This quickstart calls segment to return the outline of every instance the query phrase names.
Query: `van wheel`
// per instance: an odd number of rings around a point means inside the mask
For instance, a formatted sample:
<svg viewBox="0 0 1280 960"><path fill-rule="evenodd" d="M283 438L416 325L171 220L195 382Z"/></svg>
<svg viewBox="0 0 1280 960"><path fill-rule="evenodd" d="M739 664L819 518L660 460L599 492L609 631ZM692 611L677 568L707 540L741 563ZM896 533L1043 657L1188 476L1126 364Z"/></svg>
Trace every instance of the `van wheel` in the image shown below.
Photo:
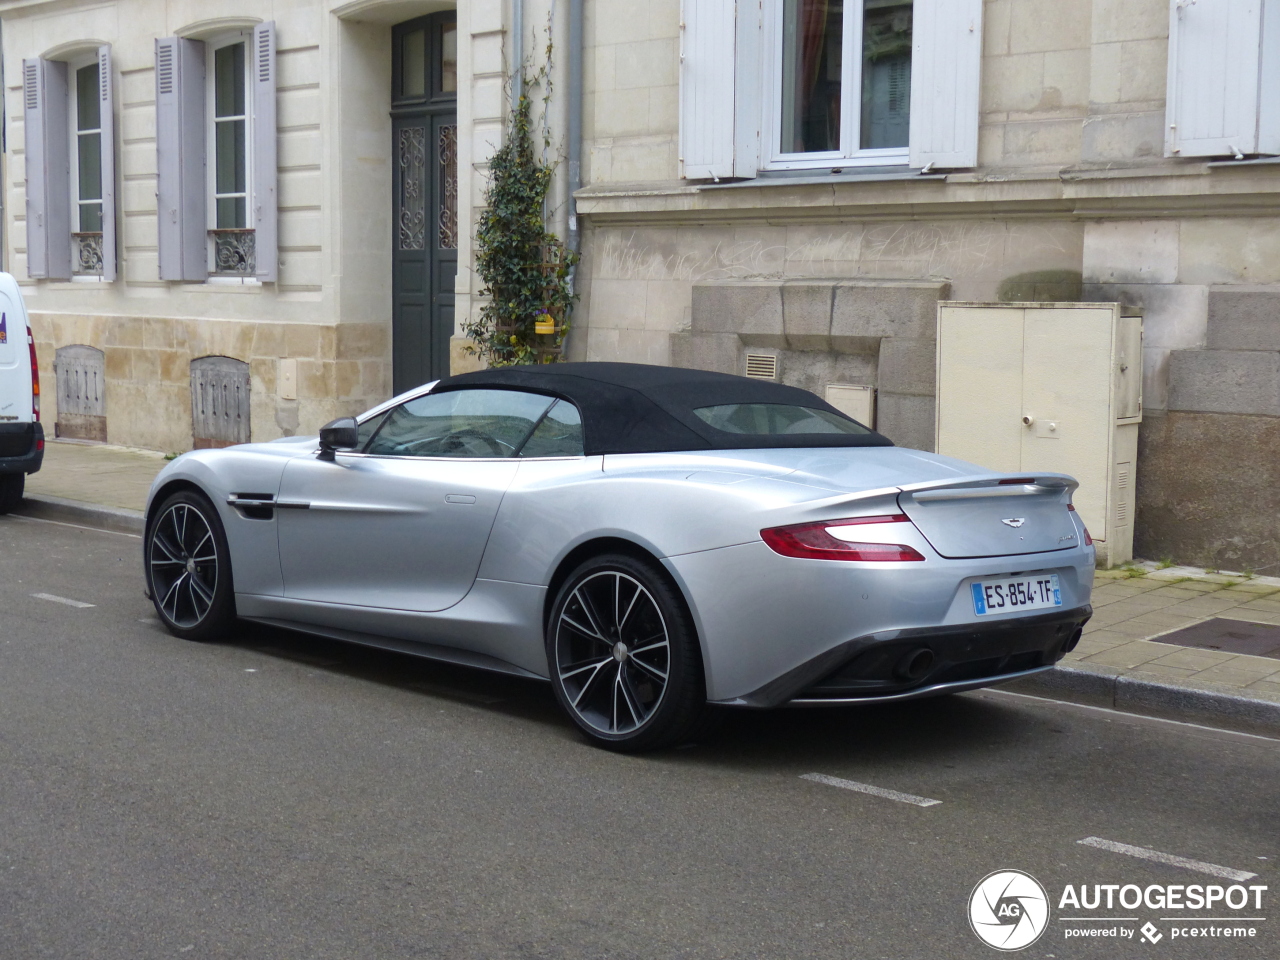
<svg viewBox="0 0 1280 960"><path fill-rule="evenodd" d="M21 473L0 475L0 515L9 513L19 505L23 497L25 481L25 475Z"/></svg>

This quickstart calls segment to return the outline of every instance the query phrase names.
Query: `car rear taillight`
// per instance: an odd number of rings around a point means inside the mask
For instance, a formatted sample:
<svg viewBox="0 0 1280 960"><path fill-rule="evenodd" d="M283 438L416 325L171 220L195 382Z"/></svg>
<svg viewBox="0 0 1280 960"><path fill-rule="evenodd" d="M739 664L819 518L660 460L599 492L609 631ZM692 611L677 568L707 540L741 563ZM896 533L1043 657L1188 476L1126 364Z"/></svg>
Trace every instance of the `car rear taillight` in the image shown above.
<svg viewBox="0 0 1280 960"><path fill-rule="evenodd" d="M31 370L33 415L36 421L40 421L40 389L37 356L33 336L28 333L28 340Z"/></svg>
<svg viewBox="0 0 1280 960"><path fill-rule="evenodd" d="M834 529L871 524L910 523L910 519L904 514L830 520L791 525L761 530L761 536L765 543L778 554L789 557L816 559L871 562L923 561L925 557L909 545L862 542L847 540L832 533Z"/></svg>
<svg viewBox="0 0 1280 960"><path fill-rule="evenodd" d="M1086 526L1084 525L1082 519L1082 527L1084 531L1084 545L1089 546L1093 545L1093 540ZM1068 510L1071 512L1077 512L1073 503L1068 503Z"/></svg>

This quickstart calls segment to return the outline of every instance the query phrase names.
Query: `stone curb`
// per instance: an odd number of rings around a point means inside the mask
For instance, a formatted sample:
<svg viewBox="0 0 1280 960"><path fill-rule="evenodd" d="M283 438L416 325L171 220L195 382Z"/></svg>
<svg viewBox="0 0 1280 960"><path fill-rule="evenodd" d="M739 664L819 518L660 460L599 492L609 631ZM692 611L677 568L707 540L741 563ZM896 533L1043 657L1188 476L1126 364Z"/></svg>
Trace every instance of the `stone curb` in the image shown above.
<svg viewBox="0 0 1280 960"><path fill-rule="evenodd" d="M1270 736L1280 736L1280 701L1217 689L1165 682L1147 676L1059 666L1048 672L1002 685L998 688L1012 692L1106 708L1123 712Z"/></svg>
<svg viewBox="0 0 1280 960"><path fill-rule="evenodd" d="M142 512L65 499L46 495L27 494L17 509L13 511L15 515L92 527L109 531L141 536L144 532L145 518Z"/></svg>

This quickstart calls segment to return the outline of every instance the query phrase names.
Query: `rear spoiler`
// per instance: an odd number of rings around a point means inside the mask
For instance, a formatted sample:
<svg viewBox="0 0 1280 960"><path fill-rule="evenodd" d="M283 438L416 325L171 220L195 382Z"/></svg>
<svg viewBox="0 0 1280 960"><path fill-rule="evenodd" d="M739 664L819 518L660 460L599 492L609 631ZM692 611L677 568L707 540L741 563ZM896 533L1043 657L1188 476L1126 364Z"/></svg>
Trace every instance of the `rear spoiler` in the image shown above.
<svg viewBox="0 0 1280 960"><path fill-rule="evenodd" d="M1064 492L1071 494L1080 484L1070 475L1055 473L1026 474L988 474L983 474L872 489L854 494L842 494L825 499L812 501L806 504L806 511L821 517L846 506L852 509L867 508L869 501L896 499L901 494L908 494L918 502L996 497L1047 495Z"/></svg>
<svg viewBox="0 0 1280 960"><path fill-rule="evenodd" d="M980 499L1044 495L1073 492L1079 486L1078 481L1068 475L1054 474L992 476L926 482L901 486L900 492L910 494L917 503L947 500Z"/></svg>

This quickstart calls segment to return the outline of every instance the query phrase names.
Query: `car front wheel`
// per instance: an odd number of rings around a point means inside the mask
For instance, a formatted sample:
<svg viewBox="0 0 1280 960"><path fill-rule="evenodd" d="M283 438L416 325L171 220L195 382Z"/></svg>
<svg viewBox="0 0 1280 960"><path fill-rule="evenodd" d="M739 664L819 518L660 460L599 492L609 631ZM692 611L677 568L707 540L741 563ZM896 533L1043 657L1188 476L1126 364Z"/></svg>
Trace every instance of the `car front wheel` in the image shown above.
<svg viewBox="0 0 1280 960"><path fill-rule="evenodd" d="M558 701L580 729L597 745L620 751L635 752L665 747L691 737L701 728L708 711L700 650L690 614L671 582L651 565L628 555L617 554L595 557L576 568L560 589L548 624L547 643L551 679Z"/></svg>
<svg viewBox="0 0 1280 960"><path fill-rule="evenodd" d="M185 639L203 641L218 639L230 629L236 617L228 546L220 518L209 500L195 491L185 490L173 494L163 502L147 529L144 552L148 587L157 613L170 632Z"/></svg>

